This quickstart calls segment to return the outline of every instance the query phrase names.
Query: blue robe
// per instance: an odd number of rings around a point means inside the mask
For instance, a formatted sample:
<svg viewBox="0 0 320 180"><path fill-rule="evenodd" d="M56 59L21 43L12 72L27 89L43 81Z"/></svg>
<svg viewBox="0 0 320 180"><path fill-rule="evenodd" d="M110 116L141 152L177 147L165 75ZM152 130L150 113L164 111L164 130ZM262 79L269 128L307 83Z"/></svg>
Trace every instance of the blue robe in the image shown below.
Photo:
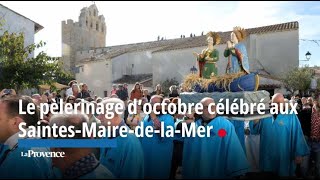
<svg viewBox="0 0 320 180"><path fill-rule="evenodd" d="M295 157L300 156L305 156L309 154L309 148L305 140L301 127L299 120L295 114L279 114L274 121L274 116L262 119L255 126L253 121L250 122L250 128L252 134L260 134L260 161L259 165L261 171L265 171L277 173L280 176L294 176L296 167L295 161Z"/></svg>
<svg viewBox="0 0 320 180"><path fill-rule="evenodd" d="M244 151L246 154L245 140L244 125L244 121L234 120L230 120L230 122L234 125L236 133L238 137Z"/></svg>
<svg viewBox="0 0 320 180"><path fill-rule="evenodd" d="M115 179L114 175L104 166L101 164L99 164L93 171L79 177L76 179ZM57 167L53 167L54 174L54 178L52 179L63 179L63 176L61 171Z"/></svg>
<svg viewBox="0 0 320 180"><path fill-rule="evenodd" d="M126 137L116 136L117 143L117 147L113 148L100 148L100 162L112 172L116 178L123 178L140 179L144 177L144 160L143 151L139 139L133 134L128 133Z"/></svg>
<svg viewBox="0 0 320 180"><path fill-rule="evenodd" d="M216 117L206 126L212 126L213 128L210 132L210 137L198 137L200 136L192 137L188 137L184 139L183 161L182 164L182 176L187 179L192 178L196 179L205 178L230 178L235 176L239 176L245 174L248 170L249 166L244 152L236 133L234 127L228 120L223 117ZM218 136L219 129L224 129L226 132L226 136L222 137ZM202 120L200 119L195 122L197 127L202 126L201 124Z"/></svg>
<svg viewBox="0 0 320 180"><path fill-rule="evenodd" d="M239 63L237 56L232 55L231 60L231 64L232 68L231 68L229 73L237 73L241 71L242 68L245 70L245 71L249 72L249 63L247 51L245 45L241 42L240 42L235 45L235 49L239 50L239 51L242 55L242 67L241 69L241 65Z"/></svg>
<svg viewBox="0 0 320 180"><path fill-rule="evenodd" d="M155 178L168 179L170 176L171 164L173 152L173 142L174 138L166 137L161 137L159 133L154 133L152 137L147 137L145 136L140 138L144 153L145 166L144 170L145 174L144 178ZM172 116L167 114L158 116L159 121L164 122L165 132L167 126L171 126L174 130L174 120ZM144 130L148 126L153 126L153 122L148 114L143 121Z"/></svg>
<svg viewBox="0 0 320 180"><path fill-rule="evenodd" d="M52 163L51 158L41 157L21 157L21 152L26 153L31 149L37 152L49 152L51 151L47 148L23 148L17 147L17 148L11 151L7 155L5 159L0 166L0 179L6 178L11 179L9 178L20 179L44 179L53 178L54 174L52 168ZM1 152L1 158L7 153Z"/></svg>
<svg viewBox="0 0 320 180"><path fill-rule="evenodd" d="M79 179L115 179L115 177L113 175L107 168L100 164L95 170L89 173L78 178Z"/></svg>

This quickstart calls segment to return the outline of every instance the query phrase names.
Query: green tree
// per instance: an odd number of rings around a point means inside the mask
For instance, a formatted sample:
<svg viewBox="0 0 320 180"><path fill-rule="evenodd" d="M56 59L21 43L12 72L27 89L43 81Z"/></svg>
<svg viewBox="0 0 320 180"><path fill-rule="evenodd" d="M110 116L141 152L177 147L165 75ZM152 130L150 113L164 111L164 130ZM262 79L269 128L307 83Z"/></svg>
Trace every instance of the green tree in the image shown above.
<svg viewBox="0 0 320 180"><path fill-rule="evenodd" d="M161 87L162 87L162 91L164 92L166 96L170 94L170 89L169 91L170 86L175 85L177 85L178 87L179 83L175 78L171 78L173 79L167 79L164 81L160 83Z"/></svg>
<svg viewBox="0 0 320 180"><path fill-rule="evenodd" d="M38 48L45 46L45 43L41 41L40 43L36 44L32 44L24 48L24 33L10 33L6 30L0 37L0 89L7 88L12 88L18 91L27 88L37 88L41 84L51 84L54 82L64 83L69 80L73 79L72 75L64 71L62 67L62 63L59 58L55 58L48 56L45 52L41 52L35 57L30 57L30 54Z"/></svg>
<svg viewBox="0 0 320 180"><path fill-rule="evenodd" d="M304 94L306 91L310 89L311 80L313 75L313 70L308 67L301 67L299 68L295 68L290 71L286 73L282 79L284 83L286 88L292 93L293 93L298 90L299 90L300 94Z"/></svg>

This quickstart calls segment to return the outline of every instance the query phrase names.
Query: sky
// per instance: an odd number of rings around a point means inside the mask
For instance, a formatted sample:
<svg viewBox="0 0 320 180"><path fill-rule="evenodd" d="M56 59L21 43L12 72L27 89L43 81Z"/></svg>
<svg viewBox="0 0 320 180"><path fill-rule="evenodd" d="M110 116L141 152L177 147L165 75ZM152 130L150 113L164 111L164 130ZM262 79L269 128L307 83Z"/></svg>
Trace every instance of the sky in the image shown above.
<svg viewBox="0 0 320 180"><path fill-rule="evenodd" d="M201 1L177 2L173 1L161 2L124 2L107 1L105 2L95 1L100 15L103 14L106 20L107 31L106 40L106 46L134 43L150 41L156 41L158 36L168 39L180 38L180 34L189 37L191 33L199 36L202 32L215 31L230 31L235 26L240 26L246 28L250 28L294 21L299 21L299 39L306 39L319 40L319 46L314 42L299 40L299 60L306 60L305 54L308 50L312 55L310 61L300 61L300 65L320 66L320 22L320 3L313 1L303 2L295 1L287 2L281 1L263 2L239 1L235 2ZM41 40L47 43L46 47L42 49L51 56L61 57L61 21L69 19L77 21L80 14L80 10L84 7L89 7L94 1L36 1L0 1L0 3L42 25L45 28L35 34L35 41L38 42Z"/></svg>

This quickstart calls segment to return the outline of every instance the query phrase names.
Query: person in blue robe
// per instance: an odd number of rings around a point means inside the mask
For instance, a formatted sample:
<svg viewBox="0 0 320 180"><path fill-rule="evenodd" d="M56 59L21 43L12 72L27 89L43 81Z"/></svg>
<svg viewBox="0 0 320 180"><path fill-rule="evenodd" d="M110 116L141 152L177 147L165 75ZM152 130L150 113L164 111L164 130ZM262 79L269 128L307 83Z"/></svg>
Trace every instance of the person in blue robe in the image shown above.
<svg viewBox="0 0 320 180"><path fill-rule="evenodd" d="M185 137L184 142L184 146L182 166L182 177L186 179L215 178L229 178L241 176L246 174L249 167L244 151L238 138L234 127L231 122L223 117L216 117L216 114L210 114L207 109L209 104L215 101L211 98L204 98L201 102L204 108L202 115L202 118L196 120L196 122L189 124L189 128L191 128L193 124L196 128L201 126L208 127L212 127L209 138L207 135L207 129L205 133L205 137L196 136L194 137ZM212 109L213 113L216 109ZM216 108L213 105L212 108Z"/></svg>
<svg viewBox="0 0 320 180"><path fill-rule="evenodd" d="M234 120L229 120L234 126L236 133L242 146L245 153L246 153L245 140L245 136L244 121Z"/></svg>
<svg viewBox="0 0 320 180"><path fill-rule="evenodd" d="M53 167L54 175L53 179L115 179L115 177L111 172L111 171L104 166L98 161L93 153L90 153L77 161L71 166L66 169L64 173L58 168L57 167Z"/></svg>
<svg viewBox="0 0 320 180"><path fill-rule="evenodd" d="M256 121L251 121L250 124L251 134L260 134L260 153L259 162L260 171L266 172L270 172L282 177L289 177L295 175L296 165L301 163L302 157L308 155L310 151L303 134L299 120L296 114L290 113L280 113L267 118ZM284 98L282 94L275 94L272 99L272 103L284 103Z"/></svg>
<svg viewBox="0 0 320 180"><path fill-rule="evenodd" d="M29 150L33 150L37 152L50 152L49 148L26 148L15 146L10 145L4 145L2 153L1 151L0 168L0 179L8 178L8 179L12 178L19 179L44 179L53 178L54 176L51 165L51 158L47 157L22 157L21 154L26 154Z"/></svg>
<svg viewBox="0 0 320 180"><path fill-rule="evenodd" d="M118 127L115 137L108 137L116 139L117 147L103 148L100 149L100 162L106 167L114 174L115 178L121 179L125 178L132 179L140 179L144 177L144 159L143 150L140 142L138 138L134 134L126 133L126 137L120 136L120 129L124 126L128 133L130 129L126 124L124 120L122 119L121 114L117 114L116 111L114 117L111 119L106 119L105 114L98 115L99 120L100 120L102 125L106 127L109 126L107 122L111 122L113 127ZM124 104L122 100L115 98L111 98L101 102L106 105L109 104L122 103L124 108Z"/></svg>
<svg viewBox="0 0 320 180"><path fill-rule="evenodd" d="M161 137L160 134L153 131L152 137L146 137L146 136L139 138L142 145L143 149L145 165L145 169L144 170L145 174L144 178L163 179L168 179L170 176L172 156L173 156L173 143L174 137ZM152 113L148 115L139 123L141 127L143 122L143 128L145 129L149 126L156 127L154 128L165 132L170 125L174 130L174 120L172 116L168 114L156 115ZM154 95L150 100L151 104L158 103L162 103L162 96ZM159 126L162 121L164 124L163 130ZM161 105L156 109L161 111Z"/></svg>
<svg viewBox="0 0 320 180"><path fill-rule="evenodd" d="M51 166L54 172L54 178L59 179L108 179L115 178L112 172L100 163L96 157L94 153L95 151L93 147L85 147L87 146L79 147L60 147L54 146L50 148L51 152L63 152L64 157L60 157L52 158L52 164ZM88 123L90 118L85 114L79 113L74 113L70 114L56 114L51 117L49 123L50 127L57 125L58 129L61 127L65 127L68 129L72 126L75 132L83 130L83 125ZM85 139L89 140L94 138L90 135L83 135L82 133L78 133L71 137L63 137L60 135L52 138L57 139L66 139L70 140L75 139Z"/></svg>
<svg viewBox="0 0 320 180"><path fill-rule="evenodd" d="M100 148L100 162L110 170L116 178L124 179L122 178L136 179L140 179L144 177L144 157L142 148L139 139L133 134L128 133L126 137L121 137L118 132L116 137L117 143L117 147L107 148ZM119 126L126 126L129 131L129 127L128 127L123 120Z"/></svg>
<svg viewBox="0 0 320 180"><path fill-rule="evenodd" d="M99 164L93 171L87 174L81 176L77 179L116 179L114 175L104 166L101 164Z"/></svg>
<svg viewBox="0 0 320 180"><path fill-rule="evenodd" d="M39 118L36 114L32 115L25 115L19 114L19 109L27 109L28 103L33 103L32 99L24 97L14 96L9 96L1 99L0 102L0 144L2 144L0 155L0 179L42 179L53 178L53 172L51 166L51 158L47 157L22 157L22 152L24 156L29 150L33 150L37 152L47 152L51 151L47 148L32 148L19 146L18 139L22 139L18 135L21 133L19 127L20 123L24 122L28 126L36 124ZM21 107L19 107L19 102L21 99ZM27 136L22 138L28 138Z"/></svg>

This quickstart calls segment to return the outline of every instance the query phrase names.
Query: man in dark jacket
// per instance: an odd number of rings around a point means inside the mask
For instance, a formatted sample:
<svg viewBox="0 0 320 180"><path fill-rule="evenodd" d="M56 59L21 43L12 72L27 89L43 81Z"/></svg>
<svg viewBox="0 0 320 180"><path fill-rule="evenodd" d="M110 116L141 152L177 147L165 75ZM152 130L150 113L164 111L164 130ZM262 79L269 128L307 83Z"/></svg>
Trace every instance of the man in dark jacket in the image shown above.
<svg viewBox="0 0 320 180"><path fill-rule="evenodd" d="M84 83L82 86L82 89L80 93L78 93L77 98L85 99L86 98L91 97L90 93L88 92L88 88L87 84Z"/></svg>
<svg viewBox="0 0 320 180"><path fill-rule="evenodd" d="M122 84L120 84L118 85L118 89L116 93L116 94L122 101L126 101L128 98L128 94L124 88Z"/></svg>

